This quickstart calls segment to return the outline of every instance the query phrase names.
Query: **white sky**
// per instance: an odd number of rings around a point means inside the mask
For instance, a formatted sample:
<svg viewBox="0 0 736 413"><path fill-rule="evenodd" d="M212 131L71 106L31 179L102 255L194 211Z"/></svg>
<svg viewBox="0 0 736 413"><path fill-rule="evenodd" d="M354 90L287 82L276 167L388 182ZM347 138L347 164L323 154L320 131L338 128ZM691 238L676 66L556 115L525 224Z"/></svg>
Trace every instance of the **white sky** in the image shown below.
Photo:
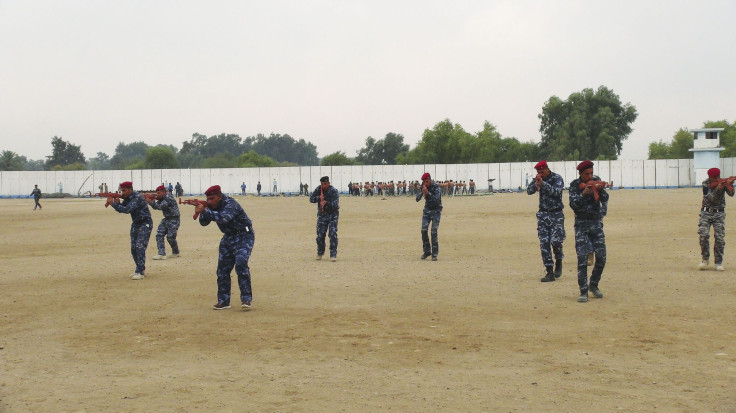
<svg viewBox="0 0 736 413"><path fill-rule="evenodd" d="M504 137L539 142L539 112L553 94L565 100L571 93L604 85L637 108L639 116L620 156L624 159L646 159L649 142L663 140L668 143L679 127L698 128L707 120L736 120L736 44L736 0L601 1L462 0L210 1L160 0L0 0L0 150L10 150L34 160L51 154L51 137L58 136L80 147L88 159L103 151L112 157L118 142L180 145L194 134L236 133L243 137L274 132L313 142L321 157L340 150L352 158L369 136L382 140L388 132L400 133L413 149L424 130L447 118L475 134L488 119Z"/></svg>

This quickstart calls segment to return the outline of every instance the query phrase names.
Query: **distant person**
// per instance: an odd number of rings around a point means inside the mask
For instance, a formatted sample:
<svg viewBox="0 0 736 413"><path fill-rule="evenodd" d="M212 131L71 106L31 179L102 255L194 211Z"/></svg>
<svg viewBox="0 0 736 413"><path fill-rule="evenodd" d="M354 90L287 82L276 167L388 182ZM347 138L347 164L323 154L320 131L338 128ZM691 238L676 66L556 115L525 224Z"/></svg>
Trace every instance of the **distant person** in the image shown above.
<svg viewBox="0 0 736 413"><path fill-rule="evenodd" d="M163 217L157 229L156 239L158 254L151 259L156 260L164 260L168 257L165 252L165 246L164 237L171 247L172 253L169 257L174 258L178 258L180 253L177 240L177 235L180 224L180 212L176 201L171 193L166 191L165 187L162 185L156 188L156 199L148 201L151 208L162 211Z"/></svg>
<svg viewBox="0 0 736 413"><path fill-rule="evenodd" d="M438 227L440 223L442 208L441 195L442 195L440 187L432 180L429 173L425 173L421 176L422 184L421 189L416 196L417 203L424 197L425 203L422 216L421 231L423 246L423 254L420 258L424 260L431 255L432 261L436 261L438 253ZM431 222L431 242L430 244L429 227Z"/></svg>
<svg viewBox="0 0 736 413"><path fill-rule="evenodd" d="M169 194L173 194L173 190L174 188L171 182L169 182L168 187L168 192Z"/></svg>
<svg viewBox="0 0 736 413"><path fill-rule="evenodd" d="M214 221L223 234L219 246L218 263L216 272L217 276L217 303L213 306L213 310L222 310L230 308L231 294L231 273L234 267L237 277L240 290L241 309L250 310L252 303L251 275L248 263L254 246L255 238L252 223L240 204L233 198L223 195L219 185L214 185L205 192L207 199L207 207L200 204L196 205L195 212L199 214L199 224L205 227Z"/></svg>
<svg viewBox="0 0 736 413"><path fill-rule="evenodd" d="M175 187L176 195L178 197L184 196L183 195L183 189L180 183L178 181Z"/></svg>
<svg viewBox="0 0 736 413"><path fill-rule="evenodd" d="M246 195L246 187L247 187L244 181L241 185L241 195Z"/></svg>
<svg viewBox="0 0 736 413"><path fill-rule="evenodd" d="M38 185L34 185L34 188L29 196L33 196L35 202L34 209L35 211L36 209L37 208L42 209L42 207L39 201L42 196L41 190L38 187Z"/></svg>
<svg viewBox="0 0 736 413"><path fill-rule="evenodd" d="M121 204L120 198L114 198L108 197L107 201L117 212L122 213L130 214L132 221L130 232L131 253L135 263L135 272L129 277L133 280L140 280L144 279L146 251L149 242L153 224L150 211L147 203L142 194L133 190L132 182L127 181L120 184L121 196L123 200Z"/></svg>
<svg viewBox="0 0 736 413"><path fill-rule="evenodd" d="M308 185L306 182L304 185L304 195L307 196L309 195L308 189Z"/></svg>
<svg viewBox="0 0 736 413"><path fill-rule="evenodd" d="M273 181L273 191L271 192L276 193L277 193L277 182L275 178Z"/></svg>
<svg viewBox="0 0 736 413"><path fill-rule="evenodd" d="M713 252L715 267L716 271L724 271L723 260L725 248L725 212L726 202L725 195L734 196L733 182L728 182L724 180L720 179L720 169L716 168L712 168L707 171L708 177L702 184L703 199L699 216L699 222L698 233L700 242L702 262L699 265L699 269L704 270L708 267L710 258L709 239L710 228L712 225L715 239Z"/></svg>
<svg viewBox="0 0 736 413"><path fill-rule="evenodd" d="M575 239L577 258L578 283L580 292L577 302L588 302L588 291L596 298L603 298L603 294L598 287L606 262L606 247L601 214L601 204L609 201L609 195L603 187L595 189L590 185L584 185L584 189L579 188L581 184L593 184L601 179L593 175L593 162L587 160L580 163L577 167L579 178L572 181L569 188L569 205L575 214ZM595 261L589 280L587 273L588 263L587 254L591 245L594 249Z"/></svg>
<svg viewBox="0 0 736 413"><path fill-rule="evenodd" d="M545 276L540 282L553 282L562 275L563 251L563 242L566 237L563 208L562 195L564 188L564 180L560 175L551 171L548 166L546 161L540 161L534 167L538 174L527 186L526 191L529 196L539 192L539 208L536 214L537 222L537 229L542 259L546 272Z"/></svg>
<svg viewBox="0 0 736 413"><path fill-rule="evenodd" d="M259 197L261 195L261 191L262 187L260 181L258 181L257 186L257 193Z"/></svg>
<svg viewBox="0 0 736 413"><path fill-rule="evenodd" d="M316 239L317 247L317 260L321 260L325 252L326 247L325 238L329 231L330 247L330 255L331 261L335 262L337 257L338 237L339 201L339 193L337 189L331 185L328 176L323 176L320 180L320 185L313 193L310 197L310 203L317 203L317 225L316 229L317 235Z"/></svg>

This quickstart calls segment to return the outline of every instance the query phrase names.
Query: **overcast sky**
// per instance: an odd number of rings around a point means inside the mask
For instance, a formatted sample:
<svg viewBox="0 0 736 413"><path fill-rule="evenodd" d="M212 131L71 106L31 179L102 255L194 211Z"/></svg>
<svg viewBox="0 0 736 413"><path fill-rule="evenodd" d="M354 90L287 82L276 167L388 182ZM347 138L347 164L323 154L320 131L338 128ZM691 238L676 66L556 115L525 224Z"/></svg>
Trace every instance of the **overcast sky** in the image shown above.
<svg viewBox="0 0 736 413"><path fill-rule="evenodd" d="M314 143L321 157L340 150L352 158L369 137L382 140L388 132L402 134L413 149L426 129L447 118L475 134L487 119L505 137L540 142L538 113L553 94L565 100L571 93L604 85L638 109L639 116L620 156L624 159L646 159L649 142L663 140L668 143L679 127L698 128L707 120L736 120L736 0L664 1L551 1L377 0L303 1L0 0L0 150L10 150L34 160L51 154L51 137L58 136L80 147L88 159L103 151L112 157L118 143L172 144L178 148L196 132L208 136L230 132L244 137L275 132Z"/></svg>

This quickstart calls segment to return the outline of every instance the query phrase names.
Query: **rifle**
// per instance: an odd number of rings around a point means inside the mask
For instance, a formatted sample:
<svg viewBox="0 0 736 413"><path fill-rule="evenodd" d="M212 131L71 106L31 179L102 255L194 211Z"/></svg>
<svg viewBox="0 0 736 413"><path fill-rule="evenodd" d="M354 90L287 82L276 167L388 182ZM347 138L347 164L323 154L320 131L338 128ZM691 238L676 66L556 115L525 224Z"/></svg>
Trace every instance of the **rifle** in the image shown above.
<svg viewBox="0 0 736 413"><path fill-rule="evenodd" d="M155 193L141 193L146 200L147 201L153 201L157 199L157 194Z"/></svg>
<svg viewBox="0 0 736 413"><path fill-rule="evenodd" d="M208 207L208 205L207 201L195 199L188 199L183 201L180 197L179 200L179 204L184 204L197 206L198 205L202 205L206 207ZM193 218L195 220L199 217L199 213L195 211Z"/></svg>
<svg viewBox="0 0 736 413"><path fill-rule="evenodd" d="M586 183L581 182L579 185L579 190L584 190L589 187L592 188L595 200L598 201L599 197L598 190L601 190L607 187L613 187L613 182L607 183L609 182L591 180Z"/></svg>
<svg viewBox="0 0 736 413"><path fill-rule="evenodd" d="M95 193L94 195L95 197L112 198L120 198L122 194L116 192L112 193L106 192L103 192L99 193ZM105 207L107 208L110 204L109 202L106 202Z"/></svg>
<svg viewBox="0 0 736 413"><path fill-rule="evenodd" d="M731 192L734 190L733 185L734 181L736 180L736 176L731 176L731 177L720 179L718 179L710 183L710 188L714 188L723 183L726 188Z"/></svg>
<svg viewBox="0 0 736 413"><path fill-rule="evenodd" d="M320 202L319 200L320 208L320 212L324 213L324 198L323 189L321 185L320 186Z"/></svg>

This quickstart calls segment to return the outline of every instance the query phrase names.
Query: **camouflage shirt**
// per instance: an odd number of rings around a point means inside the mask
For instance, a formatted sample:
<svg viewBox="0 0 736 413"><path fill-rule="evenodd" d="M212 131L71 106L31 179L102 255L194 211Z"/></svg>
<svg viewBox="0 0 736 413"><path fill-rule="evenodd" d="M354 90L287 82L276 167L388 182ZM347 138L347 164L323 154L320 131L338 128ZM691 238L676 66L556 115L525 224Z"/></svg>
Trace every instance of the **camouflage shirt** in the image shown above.
<svg viewBox="0 0 736 413"><path fill-rule="evenodd" d="M203 226L207 226L213 221L217 224L222 233L226 235L235 235L243 233L253 233L252 222L238 202L233 198L223 195L223 199L215 210L207 207L204 212L199 215L199 223Z"/></svg>
<svg viewBox="0 0 736 413"><path fill-rule="evenodd" d="M542 183L539 189L539 211L546 212L563 210L564 206L562 199L562 194L564 187L564 182L562 177L558 174L551 172L549 176ZM531 195L537 192L536 180L534 180L527 186L527 194Z"/></svg>
<svg viewBox="0 0 736 413"><path fill-rule="evenodd" d="M330 185L326 191L322 194L321 184L314 191L310 197L310 203L317 203L318 213L330 213L339 211L339 194L336 188ZM319 205L321 193L326 203L323 209Z"/></svg>
<svg viewBox="0 0 736 413"><path fill-rule="evenodd" d="M424 210L430 210L440 211L443 209L441 199L441 190L439 186L432 180L428 188L428 193L425 199ZM418 202L422 199L423 195L421 188L422 186L420 185L418 192L416 196L416 201Z"/></svg>
<svg viewBox="0 0 736 413"><path fill-rule="evenodd" d="M179 217L180 215L179 209L176 201L174 197L168 192L160 201L158 200L151 201L149 204L151 208L162 211L165 218L174 217Z"/></svg>
<svg viewBox="0 0 736 413"><path fill-rule="evenodd" d="M579 186L581 181L579 178L572 181L569 188L569 203L570 207L575 213L576 219L584 219L589 220L601 218L601 203L607 203L610 195L603 189L598 190L599 198L597 202L592 194L585 196L582 195L583 190L581 190ZM593 176L591 180L594 181L599 181L600 177Z"/></svg>
<svg viewBox="0 0 736 413"><path fill-rule="evenodd" d="M123 199L122 203L111 203L112 207L119 213L126 213L130 214L134 224L142 224L151 221L151 214L145 199L139 192L134 191L127 199Z"/></svg>
<svg viewBox="0 0 736 413"><path fill-rule="evenodd" d="M724 185L724 189L720 190L715 189L710 187L710 181L706 179L702 184L703 195L702 208L725 208L726 204L725 199L725 195L727 192L729 196L734 197L734 191L732 190L729 191L728 187Z"/></svg>

